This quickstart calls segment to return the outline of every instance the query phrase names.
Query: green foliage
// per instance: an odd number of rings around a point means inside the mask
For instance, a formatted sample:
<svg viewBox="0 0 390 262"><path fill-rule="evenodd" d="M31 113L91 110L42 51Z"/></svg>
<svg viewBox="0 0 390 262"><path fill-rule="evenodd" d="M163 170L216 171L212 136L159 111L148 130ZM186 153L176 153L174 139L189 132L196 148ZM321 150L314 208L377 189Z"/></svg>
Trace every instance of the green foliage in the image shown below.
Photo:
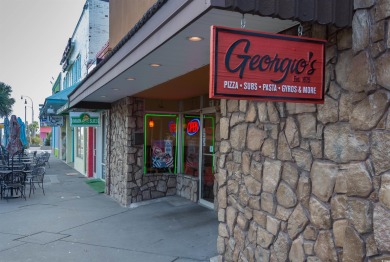
<svg viewBox="0 0 390 262"><path fill-rule="evenodd" d="M34 123L28 125L26 133L27 140L29 141L30 145L35 145L37 144L33 142L36 136L39 126L38 122L36 121L32 122Z"/></svg>
<svg viewBox="0 0 390 262"><path fill-rule="evenodd" d="M34 123L29 124L27 129L29 134L33 134L34 135L36 134L39 128L39 125L37 121L32 122Z"/></svg>
<svg viewBox="0 0 390 262"><path fill-rule="evenodd" d="M41 138L37 135L33 137L32 136L31 144L36 145L41 145L42 143L42 142Z"/></svg>
<svg viewBox="0 0 390 262"><path fill-rule="evenodd" d="M15 103L15 99L11 98L12 89L11 86L8 85L2 82L0 82L0 117L3 117L11 115L12 109L13 104Z"/></svg>
<svg viewBox="0 0 390 262"><path fill-rule="evenodd" d="M47 134L45 142L45 146L51 146L51 142L52 132L51 132Z"/></svg>

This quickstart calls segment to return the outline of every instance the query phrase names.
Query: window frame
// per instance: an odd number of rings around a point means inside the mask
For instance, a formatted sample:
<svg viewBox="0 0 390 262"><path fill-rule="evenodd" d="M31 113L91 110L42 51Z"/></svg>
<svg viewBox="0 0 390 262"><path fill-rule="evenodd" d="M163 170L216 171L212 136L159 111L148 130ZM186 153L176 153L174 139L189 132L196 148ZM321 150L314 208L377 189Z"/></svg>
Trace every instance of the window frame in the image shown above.
<svg viewBox="0 0 390 262"><path fill-rule="evenodd" d="M179 154L178 149L179 151L179 133L177 128L179 125L180 114L176 113L146 113L144 116L144 144L143 148L144 154L143 171L144 175L149 174L151 174L151 172L147 172L148 168L152 168L147 164L149 160L151 162L150 156L148 148L148 146L152 147L152 144L148 145L148 135L149 125L148 120L152 117L156 119L159 117L170 117L174 119L176 126L175 140L173 144L175 148L173 152L174 156L174 162L173 171L171 172L157 172L152 174L164 174L168 173L173 174L177 174L177 173L179 169L178 164L180 163ZM157 167L156 170L158 170Z"/></svg>
<svg viewBox="0 0 390 262"><path fill-rule="evenodd" d="M78 157L80 159L84 159L84 151L85 145L84 147L85 140L84 127L76 127L76 157Z"/></svg>

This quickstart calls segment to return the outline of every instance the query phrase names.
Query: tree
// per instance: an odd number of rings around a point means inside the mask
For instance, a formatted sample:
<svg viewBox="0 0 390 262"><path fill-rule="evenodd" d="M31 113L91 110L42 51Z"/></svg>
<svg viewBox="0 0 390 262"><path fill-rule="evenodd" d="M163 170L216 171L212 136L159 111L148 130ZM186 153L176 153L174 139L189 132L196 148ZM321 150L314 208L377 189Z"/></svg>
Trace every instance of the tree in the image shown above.
<svg viewBox="0 0 390 262"><path fill-rule="evenodd" d="M28 136L32 138L37 132L39 128L39 125L37 121L32 122L34 123L29 124L27 130L28 132Z"/></svg>
<svg viewBox="0 0 390 262"><path fill-rule="evenodd" d="M50 146L51 145L51 141L52 133L53 132L48 133L45 139L45 141L44 145L46 146Z"/></svg>
<svg viewBox="0 0 390 262"><path fill-rule="evenodd" d="M33 136L31 140L31 145L29 146L34 145L41 145L42 143L42 141L39 135L34 135L36 136Z"/></svg>
<svg viewBox="0 0 390 262"><path fill-rule="evenodd" d="M10 115L12 111L12 107L15 102L15 98L11 98L12 89L11 86L8 85L2 82L0 82L0 117L5 117Z"/></svg>

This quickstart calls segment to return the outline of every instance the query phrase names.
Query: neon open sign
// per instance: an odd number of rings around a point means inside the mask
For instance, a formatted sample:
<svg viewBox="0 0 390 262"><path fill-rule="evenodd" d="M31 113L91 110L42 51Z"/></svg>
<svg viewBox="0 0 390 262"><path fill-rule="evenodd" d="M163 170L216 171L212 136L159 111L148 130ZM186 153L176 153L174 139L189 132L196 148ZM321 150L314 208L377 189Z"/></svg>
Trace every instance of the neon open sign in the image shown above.
<svg viewBox="0 0 390 262"><path fill-rule="evenodd" d="M175 136L176 134L176 123L173 121L169 121L168 125L170 133L171 133L171 135Z"/></svg>
<svg viewBox="0 0 390 262"><path fill-rule="evenodd" d="M189 136L193 136L194 135L199 131L200 127L200 120L198 119L195 119L191 120L191 121L187 123L187 133Z"/></svg>

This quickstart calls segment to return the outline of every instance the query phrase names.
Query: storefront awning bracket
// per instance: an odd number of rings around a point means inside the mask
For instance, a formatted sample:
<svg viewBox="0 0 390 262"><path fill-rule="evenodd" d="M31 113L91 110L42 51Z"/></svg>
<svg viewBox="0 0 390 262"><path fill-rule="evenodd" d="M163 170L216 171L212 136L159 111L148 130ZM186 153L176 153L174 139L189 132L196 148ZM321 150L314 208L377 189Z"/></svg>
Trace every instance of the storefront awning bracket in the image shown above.
<svg viewBox="0 0 390 262"><path fill-rule="evenodd" d="M300 23L298 27L298 36L302 36L303 34L304 29L301 23Z"/></svg>
<svg viewBox="0 0 390 262"><path fill-rule="evenodd" d="M246 21L244 15L245 14L242 14L241 23L241 28L244 29L246 25Z"/></svg>

